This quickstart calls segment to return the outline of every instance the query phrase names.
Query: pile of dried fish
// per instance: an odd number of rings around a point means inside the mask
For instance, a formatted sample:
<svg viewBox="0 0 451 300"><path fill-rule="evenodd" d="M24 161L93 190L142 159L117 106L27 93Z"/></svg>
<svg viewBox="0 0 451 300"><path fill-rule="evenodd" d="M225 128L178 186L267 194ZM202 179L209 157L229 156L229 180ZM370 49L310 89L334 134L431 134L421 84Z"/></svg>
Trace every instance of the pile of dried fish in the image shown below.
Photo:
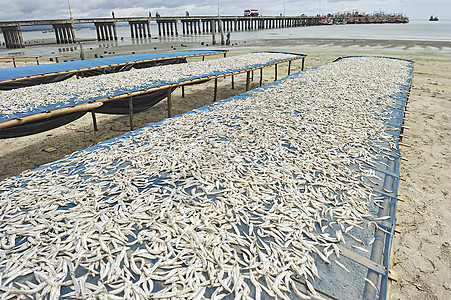
<svg viewBox="0 0 451 300"><path fill-rule="evenodd" d="M59 103L77 103L96 98L105 98L121 91L141 90L153 86L169 83L176 83L180 81L213 74L248 68L257 65L264 65L274 61L292 58L297 55L281 53L266 53L262 52L204 61L193 62L184 64L175 64L159 66L103 75L40 85L0 92L0 115L8 115L20 112L27 112L39 107L44 107Z"/></svg>
<svg viewBox="0 0 451 300"><path fill-rule="evenodd" d="M337 261L339 253L337 244L344 242L350 228L358 229L369 214L368 207L373 195L372 188L361 180L362 176L376 176L360 168L349 168L363 162L372 163L381 146L396 147L396 141L387 133L386 116L394 100L390 97L400 92L400 85L405 85L410 75L409 65L405 61L380 58L352 58L305 71L243 99L234 99L175 118L117 139L0 183L0 290L5 298L47 297L55 299L62 295L69 298L133 299L212 298L258 299L262 296L282 299L319 297L312 284L319 279L317 260L330 264L334 260L345 270L345 265ZM307 283L308 291L300 291L298 280Z"/></svg>

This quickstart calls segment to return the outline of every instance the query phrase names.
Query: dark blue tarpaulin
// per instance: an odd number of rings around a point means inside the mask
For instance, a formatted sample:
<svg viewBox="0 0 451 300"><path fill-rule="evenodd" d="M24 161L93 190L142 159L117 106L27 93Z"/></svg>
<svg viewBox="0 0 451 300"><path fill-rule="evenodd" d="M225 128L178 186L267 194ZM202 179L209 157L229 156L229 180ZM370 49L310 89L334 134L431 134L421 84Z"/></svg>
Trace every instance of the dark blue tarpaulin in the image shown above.
<svg viewBox="0 0 451 300"><path fill-rule="evenodd" d="M235 69L231 69L224 71L215 71L207 74L203 74L200 76L191 76L183 78L179 80L171 81L156 81L149 78L145 85L128 89L119 89L111 91L109 95L105 96L101 96L83 100L78 99L82 97L77 94L78 91L71 91L75 95L70 101L58 103L42 107L33 108L26 112L13 113L6 115L0 115L0 123L10 120L58 109L95 101L100 101L109 97L112 97L124 95L135 92L172 85L182 84L184 82L217 76L236 72L240 72L270 65L280 62L287 61L282 59L277 59L266 62L265 64L257 64L239 67ZM287 54L297 55L289 59L298 59L304 57L304 54L286 53Z"/></svg>

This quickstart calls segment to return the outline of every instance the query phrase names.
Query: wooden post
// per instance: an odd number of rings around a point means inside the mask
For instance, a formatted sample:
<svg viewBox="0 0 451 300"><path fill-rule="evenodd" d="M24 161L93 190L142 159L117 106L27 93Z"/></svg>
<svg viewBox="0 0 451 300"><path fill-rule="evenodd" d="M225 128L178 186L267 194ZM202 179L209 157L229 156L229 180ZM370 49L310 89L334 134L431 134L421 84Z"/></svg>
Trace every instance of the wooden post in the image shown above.
<svg viewBox="0 0 451 300"><path fill-rule="evenodd" d="M211 25L212 41L212 45L215 45L216 44L215 35L215 29L216 31L215 27L216 23L215 25L215 20L211 20Z"/></svg>
<svg viewBox="0 0 451 300"><path fill-rule="evenodd" d="M16 35L17 35L18 43L17 47L19 48L23 48L25 47L24 44L22 33L21 26L19 25L15 28L17 28Z"/></svg>
<svg viewBox="0 0 451 300"><path fill-rule="evenodd" d="M107 25L108 33L108 38L106 39L110 40L113 40L114 38L113 39L112 25L110 24ZM71 30L73 30L72 27Z"/></svg>
<svg viewBox="0 0 451 300"><path fill-rule="evenodd" d="M98 131L98 128L96 119L95 112L93 111L91 111L91 113L93 124L94 131Z"/></svg>
<svg viewBox="0 0 451 300"><path fill-rule="evenodd" d="M142 23L141 26L142 26L143 36L145 38L147 38L148 35L146 23Z"/></svg>
<svg viewBox="0 0 451 300"><path fill-rule="evenodd" d="M254 70L252 70L251 73L251 81L254 81Z"/></svg>
<svg viewBox="0 0 451 300"><path fill-rule="evenodd" d="M223 25L223 21L221 20L219 20L218 24L220 32L221 38L221 45L224 45L225 43L224 36Z"/></svg>
<svg viewBox="0 0 451 300"><path fill-rule="evenodd" d="M56 42L58 44L60 44L61 43L59 33L58 27L55 26L57 25L53 25L53 28L55 32ZM97 35L99 36L98 29L98 28L96 24ZM98 40L100 40L99 37Z"/></svg>
<svg viewBox="0 0 451 300"><path fill-rule="evenodd" d="M218 80L216 76L215 80L214 93L214 97L213 102L216 102L217 98L217 88Z"/></svg>
<svg viewBox="0 0 451 300"><path fill-rule="evenodd" d="M71 26L69 27L71 35L71 43L75 43L76 40L75 37L74 24L73 23L69 25Z"/></svg>
<svg viewBox="0 0 451 300"><path fill-rule="evenodd" d="M10 40L10 48L18 48L18 42L17 37L14 31L13 30L9 30L8 33Z"/></svg>
<svg viewBox="0 0 451 300"><path fill-rule="evenodd" d="M250 81L250 71L247 71L246 86L246 92L249 91Z"/></svg>
<svg viewBox="0 0 451 300"><path fill-rule="evenodd" d="M81 60L85 60L85 56L83 48L83 44L81 43L79 43L80 49L80 58Z"/></svg>
<svg viewBox="0 0 451 300"><path fill-rule="evenodd" d="M137 38L137 33L135 29L135 24L131 23L129 24L131 33L131 38L135 38L135 34Z"/></svg>
<svg viewBox="0 0 451 300"><path fill-rule="evenodd" d="M181 86L182 90L182 98L186 97L185 96L185 86L183 85Z"/></svg>
<svg viewBox="0 0 451 300"><path fill-rule="evenodd" d="M101 39L102 41L105 40L105 30L104 25L101 25L100 28ZM66 38L65 32L63 29L63 43L67 43L65 42Z"/></svg>
<svg viewBox="0 0 451 300"><path fill-rule="evenodd" d="M133 100L131 96L129 99L129 115L130 127L130 131L133 131L134 130L133 119Z"/></svg>
<svg viewBox="0 0 451 300"><path fill-rule="evenodd" d="M263 72L263 68L260 68L260 79L259 86L261 87L262 86Z"/></svg>
<svg viewBox="0 0 451 300"><path fill-rule="evenodd" d="M61 27L60 30L60 31L62 38L62 43L67 43L67 36L66 29L65 27Z"/></svg>
<svg viewBox="0 0 451 300"><path fill-rule="evenodd" d="M277 64L275 64L275 77L274 81L276 81L278 76L277 75Z"/></svg>
<svg viewBox="0 0 451 300"><path fill-rule="evenodd" d="M234 75L231 76L231 81L232 87L230 88L234 89Z"/></svg>
<svg viewBox="0 0 451 300"><path fill-rule="evenodd" d="M169 31L165 30L167 29L167 23L165 22L162 23L163 36L166 36L168 32L168 36L169 35Z"/></svg>
<svg viewBox="0 0 451 300"><path fill-rule="evenodd" d="M291 65L291 59L288 64L288 74L286 75L290 75Z"/></svg>
<svg viewBox="0 0 451 300"><path fill-rule="evenodd" d="M304 68L304 61L305 57L303 57L302 60L302 65L301 69L303 72Z"/></svg>
<svg viewBox="0 0 451 300"><path fill-rule="evenodd" d="M167 91L167 95L168 111L168 118L171 118L172 116L172 103L171 92L171 88L168 88Z"/></svg>

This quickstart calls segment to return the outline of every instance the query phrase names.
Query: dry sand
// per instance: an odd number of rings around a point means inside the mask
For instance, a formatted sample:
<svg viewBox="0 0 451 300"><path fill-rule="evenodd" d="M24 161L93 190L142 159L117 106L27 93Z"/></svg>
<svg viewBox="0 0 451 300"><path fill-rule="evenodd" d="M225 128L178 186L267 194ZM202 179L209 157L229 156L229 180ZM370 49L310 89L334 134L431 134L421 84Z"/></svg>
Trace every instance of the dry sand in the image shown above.
<svg viewBox="0 0 451 300"><path fill-rule="evenodd" d="M307 54L306 69L330 62L340 56L357 55L378 55L396 57L414 60L415 64L412 93L410 99L408 120L406 125L411 128L404 133L410 137L403 141L409 143L410 147L402 147L402 155L409 159L401 165L401 175L406 177L408 181L400 183L399 194L407 197L407 201L398 203L397 222L403 233L395 235L394 270L400 274L399 282L393 284L392 299L451 299L450 209L451 197L450 159L451 133L451 43L408 41L332 40L305 39L301 40L273 40L242 44L229 48L232 55L254 51L272 50L303 53ZM50 131L26 137L0 140L0 179L19 174L24 171L55 160L92 145L128 132L128 116L98 115L99 132L92 129L91 116L87 115L72 123ZM214 86L210 82L186 88L186 97L182 99L180 88L173 93L175 115L212 103ZM135 116L135 127L139 128L163 119L167 116L165 100L153 108ZM245 75L235 77L235 89L231 89L230 78L219 80L218 100L244 93ZM113 48L115 55L172 50L169 42L155 50L147 45L124 46ZM274 67L264 70L264 84L273 81ZM279 77L285 75L287 64L279 65ZM257 71L251 88L257 87L259 79ZM86 52L88 58L92 58L98 49ZM70 52L65 59L73 59L79 54ZM300 69L300 61L293 65L294 72ZM44 152L49 148L56 148L52 153Z"/></svg>

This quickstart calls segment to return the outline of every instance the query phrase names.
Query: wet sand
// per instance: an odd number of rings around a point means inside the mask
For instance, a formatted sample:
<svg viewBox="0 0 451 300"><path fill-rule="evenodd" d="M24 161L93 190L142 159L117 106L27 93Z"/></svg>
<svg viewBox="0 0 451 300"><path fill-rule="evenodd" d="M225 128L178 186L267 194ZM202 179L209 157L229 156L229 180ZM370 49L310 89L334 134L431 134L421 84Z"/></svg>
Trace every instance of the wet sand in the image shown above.
<svg viewBox="0 0 451 300"><path fill-rule="evenodd" d="M408 179L400 184L399 194L407 197L406 201L398 203L397 222L403 233L395 235L394 270L400 274L400 281L393 284L392 299L451 299L450 269L451 265L450 245L451 195L450 157L451 133L451 43L441 42L355 40L297 39L293 40L272 40L243 43L231 47L209 46L191 43L182 49L175 43L162 43L155 49L148 44L111 47L107 49L85 49L86 58L93 58L95 54L106 56L123 54L171 51L174 47L178 50L195 49L230 49L229 55L268 50L303 53L308 55L305 64L306 69L330 62L340 56L361 55L379 55L415 60L415 66L407 126L411 128L404 133L410 137L404 140L411 147L402 147L402 154L408 161L402 161L401 175ZM129 132L128 116L106 115L97 114L99 131L93 131L91 117L88 113L79 120L59 128L31 136L12 139L0 140L0 179L19 174L24 171L55 160L100 142ZM186 97L182 99L180 88L173 92L173 107L175 115L212 103L214 83L210 82L185 88ZM166 102L162 101L152 109L135 115L135 129L167 118ZM235 77L235 89L231 89L230 78L219 79L218 100L237 95L245 91L245 74ZM274 67L265 68L263 83L273 82ZM79 53L74 50L63 55L66 60L78 59ZM281 64L278 69L279 77L286 75L287 64ZM257 71L250 88L257 88L259 81ZM300 61L292 64L292 71L299 71ZM54 152L45 152L50 148L56 148Z"/></svg>

